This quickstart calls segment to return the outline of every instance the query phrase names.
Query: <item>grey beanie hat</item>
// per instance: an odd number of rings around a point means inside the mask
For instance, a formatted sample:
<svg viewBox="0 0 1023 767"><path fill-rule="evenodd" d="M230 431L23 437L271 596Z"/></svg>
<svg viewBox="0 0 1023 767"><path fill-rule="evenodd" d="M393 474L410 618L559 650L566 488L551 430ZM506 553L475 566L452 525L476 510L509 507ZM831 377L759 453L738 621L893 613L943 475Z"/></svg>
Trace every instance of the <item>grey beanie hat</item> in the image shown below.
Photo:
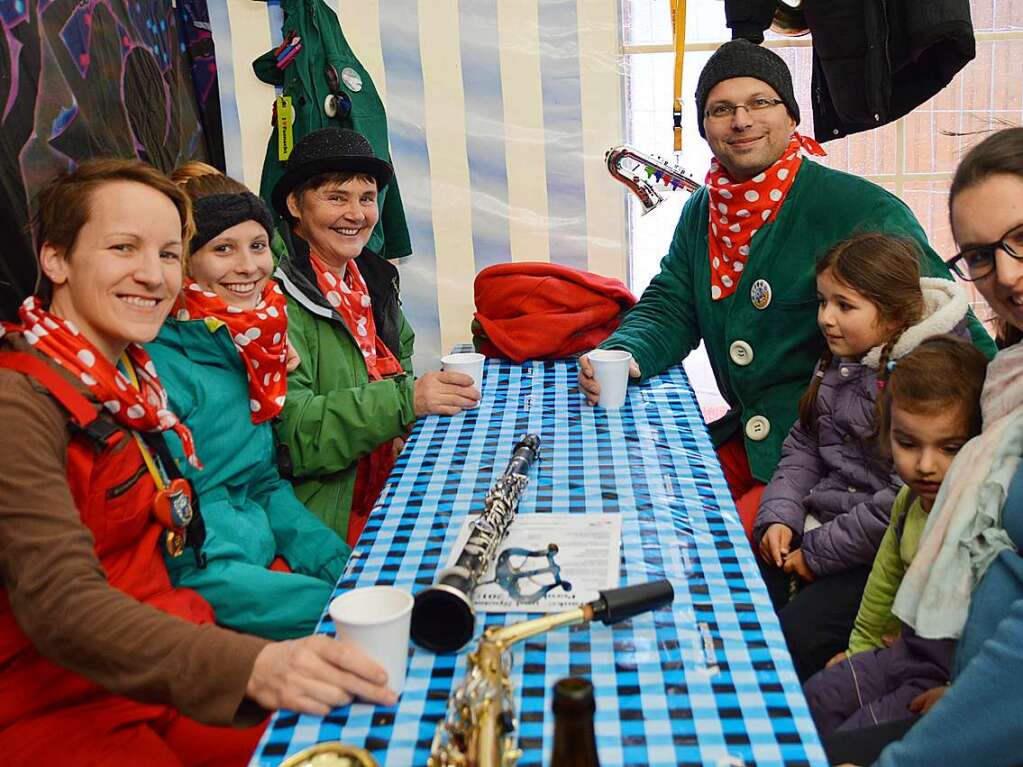
<svg viewBox="0 0 1023 767"><path fill-rule="evenodd" d="M703 123L705 107L708 95L715 85L725 80L740 77L752 77L767 83L776 91L786 107L790 116L798 123L800 119L799 108L794 96L791 74L787 65L779 56L768 49L744 39L737 39L721 45L710 58L699 76L696 92L697 122L700 135L706 138Z"/></svg>

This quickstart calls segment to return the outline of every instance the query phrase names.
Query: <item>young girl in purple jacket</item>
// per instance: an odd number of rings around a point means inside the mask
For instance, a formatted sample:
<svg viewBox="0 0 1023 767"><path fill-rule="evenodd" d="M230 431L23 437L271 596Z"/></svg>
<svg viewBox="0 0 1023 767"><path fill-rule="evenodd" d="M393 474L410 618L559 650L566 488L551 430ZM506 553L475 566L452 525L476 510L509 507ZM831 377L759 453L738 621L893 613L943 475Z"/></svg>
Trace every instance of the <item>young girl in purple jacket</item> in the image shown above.
<svg viewBox="0 0 1023 767"><path fill-rule="evenodd" d="M800 403L800 417L784 442L780 462L763 496L754 527L753 540L759 542L761 569L779 617L799 679L803 682L846 646L873 559L887 527L892 504L901 483L890 460L877 450L875 421L878 392L883 389L891 364L911 351L928 336L951 332L969 339L966 323L968 304L964 291L949 279L921 278L915 244L880 232L856 235L832 248L817 264L818 322L828 346Z"/></svg>
<svg viewBox="0 0 1023 767"><path fill-rule="evenodd" d="M804 692L820 736L900 720L926 711L943 692L949 679L956 642L951 638L927 639L903 623L891 612L896 595L909 564L915 558L927 520L946 474L960 448L981 431L981 396L987 365L986 356L967 342L947 335L929 338L898 362L886 385L881 401L880 444L893 460L897 472L905 484L894 502L890 523L872 567L846 651L836 656L804 685Z"/></svg>

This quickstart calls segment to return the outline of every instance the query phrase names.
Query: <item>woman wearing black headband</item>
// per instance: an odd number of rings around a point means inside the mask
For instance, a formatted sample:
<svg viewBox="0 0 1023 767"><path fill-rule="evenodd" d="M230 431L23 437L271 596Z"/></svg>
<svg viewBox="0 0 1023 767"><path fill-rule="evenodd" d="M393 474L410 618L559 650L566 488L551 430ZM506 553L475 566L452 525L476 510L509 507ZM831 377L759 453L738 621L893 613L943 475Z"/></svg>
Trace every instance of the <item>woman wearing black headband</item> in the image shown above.
<svg viewBox="0 0 1023 767"><path fill-rule="evenodd" d="M271 423L285 399L287 375L287 319L285 298L270 276L273 266L270 244L273 230L270 212L262 201L237 182L217 173L192 178L181 184L192 200L197 233L190 242L192 251L181 295L158 337L148 348L164 383L174 410L190 428L201 447L203 471L183 470L194 485L208 530L205 568L199 568L194 558L167 556L167 567L175 584L195 589L213 605L219 623L240 631L274 639L286 639L311 633L347 560L350 548L300 503L288 482L279 477Z"/></svg>

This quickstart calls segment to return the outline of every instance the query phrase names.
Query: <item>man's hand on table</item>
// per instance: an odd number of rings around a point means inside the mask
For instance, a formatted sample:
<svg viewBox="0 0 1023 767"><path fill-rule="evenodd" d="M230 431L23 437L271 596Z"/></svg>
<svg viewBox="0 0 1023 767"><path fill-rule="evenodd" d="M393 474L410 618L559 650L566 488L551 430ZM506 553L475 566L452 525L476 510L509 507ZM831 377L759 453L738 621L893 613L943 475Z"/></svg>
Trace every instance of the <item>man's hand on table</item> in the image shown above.
<svg viewBox="0 0 1023 767"><path fill-rule="evenodd" d="M319 716L326 715L332 708L349 704L357 697L365 701L390 706L397 702L397 696L386 685L387 673L349 640L317 635L298 639L273 643L264 647L257 657L246 688L246 695L267 710L286 709Z"/></svg>
<svg viewBox="0 0 1023 767"><path fill-rule="evenodd" d="M472 377L462 373L442 371L429 371L414 382L414 411L417 418L428 414L454 415L463 410L474 408L478 406L481 395L478 389L474 386Z"/></svg>
<svg viewBox="0 0 1023 767"><path fill-rule="evenodd" d="M593 405L597 405L599 398L600 388L599 384L596 380L592 364L589 361L587 355L582 355L578 361L579 369L578 380L580 388L586 397L588 404ZM637 379L641 377L641 371L635 360L630 361L629 377Z"/></svg>
<svg viewBox="0 0 1023 767"><path fill-rule="evenodd" d="M783 566L785 559L790 551L790 546L793 536L793 530L786 525L781 523L774 523L769 526L762 537L760 544L760 554L765 562L779 568Z"/></svg>

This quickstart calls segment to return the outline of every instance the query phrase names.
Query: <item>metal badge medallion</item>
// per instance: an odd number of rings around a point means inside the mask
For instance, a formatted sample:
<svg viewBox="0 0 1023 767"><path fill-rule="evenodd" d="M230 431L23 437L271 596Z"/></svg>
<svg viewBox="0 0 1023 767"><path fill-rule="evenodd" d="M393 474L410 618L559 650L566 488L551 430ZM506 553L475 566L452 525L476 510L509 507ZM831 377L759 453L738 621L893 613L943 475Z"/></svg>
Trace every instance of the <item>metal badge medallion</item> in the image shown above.
<svg viewBox="0 0 1023 767"><path fill-rule="evenodd" d="M751 287L750 294L751 301L755 308L759 310L766 309L770 303L772 298L772 290L770 285L765 279L757 279Z"/></svg>
<svg viewBox="0 0 1023 767"><path fill-rule="evenodd" d="M341 78L346 87L353 92L357 92L361 91L363 84L360 74L354 69L346 66L341 73Z"/></svg>

